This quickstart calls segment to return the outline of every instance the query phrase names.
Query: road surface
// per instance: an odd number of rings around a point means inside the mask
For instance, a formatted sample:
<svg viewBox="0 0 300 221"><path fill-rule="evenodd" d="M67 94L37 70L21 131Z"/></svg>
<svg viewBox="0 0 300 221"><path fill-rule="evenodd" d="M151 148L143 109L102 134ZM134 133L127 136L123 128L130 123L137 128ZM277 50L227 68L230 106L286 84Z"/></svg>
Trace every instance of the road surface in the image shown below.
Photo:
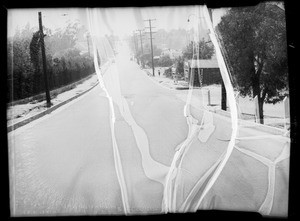
<svg viewBox="0 0 300 221"><path fill-rule="evenodd" d="M165 169L170 168L177 148L188 138L189 128L183 111L188 91L176 91L164 88L151 80L127 55L125 50L119 54L116 61L106 75L113 71L119 78L121 94L133 118L134 125L129 125L128 119L122 115L123 111L116 100L113 105L115 112L114 135L111 129L111 111L109 101L105 95L105 91L98 86L85 95L49 115L8 134L10 157L11 204L12 214L16 216L31 215L63 215L124 214L124 190L127 197L128 210L131 214L148 213L161 213L163 205L164 178L151 178L157 175L150 172L152 165ZM272 161L280 155L285 145L285 140L264 138L257 140L242 140L236 144L242 149L235 149L221 174L200 205L197 205L197 198L206 184L207 179L202 180L193 198L189 194L196 184L221 157L227 147L231 134L231 119L213 114L214 129L212 133L204 143L196 137L191 138L185 157L181 160L176 189L173 195L175 208L184 209L184 201L187 208L206 209L221 209L259 211L267 197L266 209L271 206L271 214L283 216L287 215L288 177L289 158L285 158L275 165L276 182L271 181L273 168L246 154L249 150ZM195 119L201 121L204 112L199 105L200 93L195 90L192 101L191 112ZM239 137L243 137L267 134L249 129L240 129ZM117 166L116 154L113 138L115 138L121 166ZM124 185L120 184L120 180L124 180ZM146 139L148 144L142 145ZM107 87L114 88L114 84ZM147 135L142 138L141 133Z"/></svg>

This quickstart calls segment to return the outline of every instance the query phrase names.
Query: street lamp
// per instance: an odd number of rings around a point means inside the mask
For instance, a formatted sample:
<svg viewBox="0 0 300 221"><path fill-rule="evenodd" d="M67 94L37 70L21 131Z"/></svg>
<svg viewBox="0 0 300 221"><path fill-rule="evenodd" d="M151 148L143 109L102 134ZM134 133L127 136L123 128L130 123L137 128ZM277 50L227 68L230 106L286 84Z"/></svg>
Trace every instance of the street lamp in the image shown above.
<svg viewBox="0 0 300 221"><path fill-rule="evenodd" d="M187 22L190 22L190 17L193 16L197 17L199 19L203 19L205 17L201 16L198 16L194 14L190 14L188 17Z"/></svg>
<svg viewBox="0 0 300 221"><path fill-rule="evenodd" d="M194 14L190 14L188 17L187 22L188 22L192 21L190 19L191 16L194 16L200 20L200 19L204 19L204 17L202 16L198 16ZM203 42L205 43L213 43L209 40L207 41ZM198 30L199 32L199 27Z"/></svg>

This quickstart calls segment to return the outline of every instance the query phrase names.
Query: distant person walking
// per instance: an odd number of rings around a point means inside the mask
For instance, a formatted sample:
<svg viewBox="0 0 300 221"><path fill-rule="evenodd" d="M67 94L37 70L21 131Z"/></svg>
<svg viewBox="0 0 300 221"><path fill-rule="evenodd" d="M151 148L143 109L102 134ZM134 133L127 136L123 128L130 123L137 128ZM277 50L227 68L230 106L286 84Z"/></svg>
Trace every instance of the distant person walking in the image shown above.
<svg viewBox="0 0 300 221"><path fill-rule="evenodd" d="M158 70L158 74L160 77L160 70Z"/></svg>
<svg viewBox="0 0 300 221"><path fill-rule="evenodd" d="M172 75L174 83L177 84L177 77L175 71L176 73L176 70L173 66L172 71Z"/></svg>

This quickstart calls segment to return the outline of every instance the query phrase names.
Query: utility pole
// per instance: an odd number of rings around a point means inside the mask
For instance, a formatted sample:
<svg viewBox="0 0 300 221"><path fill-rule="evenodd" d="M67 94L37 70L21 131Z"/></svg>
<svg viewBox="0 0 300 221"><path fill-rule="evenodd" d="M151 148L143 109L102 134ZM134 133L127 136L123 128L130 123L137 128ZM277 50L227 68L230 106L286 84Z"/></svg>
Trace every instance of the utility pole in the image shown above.
<svg viewBox="0 0 300 221"><path fill-rule="evenodd" d="M155 76L154 66L153 51L152 34L153 33L152 30L153 27L151 25L151 21L157 20L155 19L148 19L143 21L148 21L149 23L149 27L145 27L150 29L150 33L149 31L150 35L151 49L152 66L153 76Z"/></svg>
<svg viewBox="0 0 300 221"><path fill-rule="evenodd" d="M136 46L137 54L138 52L138 47L139 49L138 44L138 40L136 38L136 33L134 31L134 41Z"/></svg>
<svg viewBox="0 0 300 221"><path fill-rule="evenodd" d="M136 38L136 34L135 31L133 31L134 41L135 46L136 50L136 55L137 61L139 64L138 53L138 42Z"/></svg>
<svg viewBox="0 0 300 221"><path fill-rule="evenodd" d="M50 107L51 105L51 99L49 90L48 81L47 71L46 60L45 47L44 40L44 36L42 22L42 13L40 12L38 12L39 24L40 37L41 49L42 55L43 67L44 77L45 89L46 95L47 107Z"/></svg>
<svg viewBox="0 0 300 221"><path fill-rule="evenodd" d="M225 111L227 110L227 98L226 89L223 81L222 79L221 88L221 109ZM209 13L212 24L213 24L212 9L209 9Z"/></svg>
<svg viewBox="0 0 300 221"><path fill-rule="evenodd" d="M133 30L133 41L135 52L135 56L137 59L137 50L138 50L135 37L135 33Z"/></svg>
<svg viewBox="0 0 300 221"><path fill-rule="evenodd" d="M89 33L87 33L86 36L87 40L88 52L89 56L91 56L90 53L89 40Z"/></svg>
<svg viewBox="0 0 300 221"><path fill-rule="evenodd" d="M143 47L142 36L142 32L141 34L142 30L138 29L140 30L136 30L139 31L140 37L141 50L142 56L143 54Z"/></svg>
<svg viewBox="0 0 300 221"><path fill-rule="evenodd" d="M140 30L136 30L139 31L140 40L141 48L140 64L143 68L144 66L142 57L144 53L143 52L143 47L142 36L142 32L141 34L142 30L138 29Z"/></svg>

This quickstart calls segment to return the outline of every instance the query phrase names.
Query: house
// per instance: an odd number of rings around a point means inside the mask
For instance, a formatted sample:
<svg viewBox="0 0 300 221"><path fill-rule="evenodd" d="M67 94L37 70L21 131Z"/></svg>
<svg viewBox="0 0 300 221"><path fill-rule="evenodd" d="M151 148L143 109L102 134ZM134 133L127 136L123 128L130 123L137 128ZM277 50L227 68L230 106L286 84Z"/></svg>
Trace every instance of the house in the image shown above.
<svg viewBox="0 0 300 221"><path fill-rule="evenodd" d="M207 85L218 84L222 82L222 79L220 71L217 60L215 59L201 59L197 60L193 59L194 60L189 60L184 62L185 80L191 83L192 79L191 78L191 73L194 73L194 78L193 85L196 86L200 86L200 82L200 78L202 82L202 85Z"/></svg>
<svg viewBox="0 0 300 221"><path fill-rule="evenodd" d="M153 59L155 65L158 61L159 61L160 57L161 56L154 56Z"/></svg>

